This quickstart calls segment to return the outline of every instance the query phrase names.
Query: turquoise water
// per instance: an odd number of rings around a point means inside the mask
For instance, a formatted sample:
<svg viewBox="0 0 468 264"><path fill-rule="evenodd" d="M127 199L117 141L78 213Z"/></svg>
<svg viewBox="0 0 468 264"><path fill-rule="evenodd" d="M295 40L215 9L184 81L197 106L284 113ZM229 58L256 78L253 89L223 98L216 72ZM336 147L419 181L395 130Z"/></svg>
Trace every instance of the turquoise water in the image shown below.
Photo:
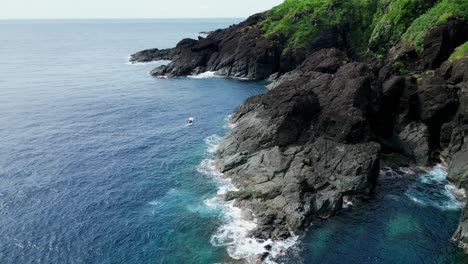
<svg viewBox="0 0 468 264"><path fill-rule="evenodd" d="M264 92L263 84L216 78L204 79L180 78L171 80L154 78L147 73L157 64L127 65L128 55L145 48L174 46L183 37L197 37L199 32L228 26L237 20L48 20L42 21L0 21L0 199L0 263L233 263L226 251L241 257L245 248L237 248L235 242L250 228L249 223L238 221L236 211L216 199L216 194L226 188L232 188L228 182L220 181L210 165L217 142L226 131L226 119L233 109L249 96ZM314 225L307 236L289 251L283 262L290 263L467 263L456 248L449 243L449 238L457 223L460 205L446 192L442 171L433 174L395 178L382 177L376 199L343 212L334 219ZM186 126L187 117L195 117L195 125Z"/></svg>
<svg viewBox="0 0 468 264"><path fill-rule="evenodd" d="M414 173L410 170L404 170L399 172L387 170L381 172L376 195L370 201L360 204L356 204L330 220L319 222L312 226L301 244L297 246L296 254L292 253L287 260L292 263L443 263L449 264L462 263L468 263L468 258L463 255L461 251L450 239L457 225L463 203L455 198L452 188L445 179L447 171L440 165L426 172Z"/></svg>

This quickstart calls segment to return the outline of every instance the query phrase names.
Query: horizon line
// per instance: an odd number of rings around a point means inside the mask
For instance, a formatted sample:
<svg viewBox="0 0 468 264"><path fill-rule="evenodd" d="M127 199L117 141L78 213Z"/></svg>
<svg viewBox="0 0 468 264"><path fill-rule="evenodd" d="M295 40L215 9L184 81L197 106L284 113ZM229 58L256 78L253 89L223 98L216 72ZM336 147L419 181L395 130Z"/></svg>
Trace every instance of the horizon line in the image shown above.
<svg viewBox="0 0 468 264"><path fill-rule="evenodd" d="M139 20L146 20L157 19L161 20L178 19L244 19L248 17L171 17L149 18L140 18L126 17L104 18L96 17L98 18L85 17L83 18L0 18L0 20L120 20L126 19Z"/></svg>

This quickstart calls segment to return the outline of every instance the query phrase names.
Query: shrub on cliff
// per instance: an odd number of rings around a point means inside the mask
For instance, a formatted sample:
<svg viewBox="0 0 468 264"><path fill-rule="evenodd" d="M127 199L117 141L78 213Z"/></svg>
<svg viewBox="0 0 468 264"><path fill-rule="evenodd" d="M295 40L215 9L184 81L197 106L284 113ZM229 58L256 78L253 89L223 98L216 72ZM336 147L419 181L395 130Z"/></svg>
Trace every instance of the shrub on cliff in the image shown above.
<svg viewBox="0 0 468 264"><path fill-rule="evenodd" d="M424 37L430 28L438 24L445 22L448 18L453 17L458 17L468 21L468 1L464 0L443 0L440 1L425 13L420 16L413 21L402 37L403 40L408 41L413 44L416 49L421 52L423 48Z"/></svg>
<svg viewBox="0 0 468 264"><path fill-rule="evenodd" d="M449 61L453 61L468 56L468 41L466 42L455 49L453 53L451 55L450 54Z"/></svg>
<svg viewBox="0 0 468 264"><path fill-rule="evenodd" d="M431 27L444 22L450 17L459 17L463 19L468 19L468 1L464 0L285 0L284 3L268 11L265 19L260 23L260 27L264 30L266 37L278 32L286 38L285 52L294 47L312 47L316 42L320 43L319 48L323 48L330 39L330 34L335 34L334 38L347 50L354 55L362 55L369 51L383 58L389 49L400 42L414 46L419 53L423 50L422 44L425 36Z"/></svg>
<svg viewBox="0 0 468 264"><path fill-rule="evenodd" d="M369 48L373 51L380 54L385 54L388 49L399 42L401 36L416 18L423 14L435 4L438 0L394 0L390 1L380 0L380 7L374 15L373 25L372 34L369 43Z"/></svg>
<svg viewBox="0 0 468 264"><path fill-rule="evenodd" d="M371 32L370 23L372 25L373 15L376 10L379 2L375 0L286 0L284 3L270 10L266 18L261 25L268 36L274 33L281 33L287 37L287 48L302 46L307 46L312 40L320 38L331 30L345 34L344 38L349 42L349 48L351 48L357 53L361 53L367 49L367 42Z"/></svg>

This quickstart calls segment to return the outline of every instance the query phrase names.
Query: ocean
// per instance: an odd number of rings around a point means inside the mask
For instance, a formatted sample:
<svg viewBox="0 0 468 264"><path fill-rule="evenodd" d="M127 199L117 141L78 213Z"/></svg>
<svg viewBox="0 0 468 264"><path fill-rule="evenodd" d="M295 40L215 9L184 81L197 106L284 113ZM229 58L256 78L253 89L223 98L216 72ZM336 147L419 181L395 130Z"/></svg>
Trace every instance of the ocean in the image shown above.
<svg viewBox="0 0 468 264"><path fill-rule="evenodd" d="M0 24L0 264L47 263L236 263L247 261L251 253L264 250L260 244L249 240L248 231L255 223L242 220L237 209L219 199L217 195L234 188L228 180L222 180L212 165L217 144L229 128L228 117L235 107L248 97L265 92L265 83L219 78L207 74L193 78L164 79L151 77L148 72L159 63L128 64L128 55L146 48L169 48L185 37L197 38L199 32L225 27L241 20L235 19L180 20L2 20ZM380 178L377 197L369 202L346 209L335 218L314 224L306 236L296 241L286 241L278 245L290 249L275 261L281 263L468 263L449 239L457 224L462 204L454 199L444 178L445 169L437 167L422 174ZM186 125L189 117L194 117L194 125Z"/></svg>

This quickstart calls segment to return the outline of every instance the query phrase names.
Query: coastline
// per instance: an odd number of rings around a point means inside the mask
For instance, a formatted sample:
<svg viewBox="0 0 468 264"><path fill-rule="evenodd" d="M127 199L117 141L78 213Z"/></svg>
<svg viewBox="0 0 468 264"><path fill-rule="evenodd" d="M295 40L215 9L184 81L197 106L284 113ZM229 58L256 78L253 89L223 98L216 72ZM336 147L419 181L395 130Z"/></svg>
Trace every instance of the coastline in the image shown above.
<svg viewBox="0 0 468 264"><path fill-rule="evenodd" d="M222 216L223 223L211 237L210 242L215 247L221 247L225 248L228 254L232 259L253 264L259 263L274 264L277 258L283 256L298 243L299 237L297 236L282 240L275 241L271 240L263 240L257 239L250 234L257 226L257 220L252 212L247 208L241 207L235 204L235 201L225 201L226 195L230 192L237 192L240 190L233 184L231 179L219 171L216 167L217 160L215 156L222 138L217 135L212 135L204 140L207 146L205 159L196 167L198 172L211 178L217 183L218 187L217 195L204 201L206 207L219 210ZM226 133L231 129L233 129L235 125L227 120L224 126Z"/></svg>
<svg viewBox="0 0 468 264"><path fill-rule="evenodd" d="M258 227L258 221L251 209L247 206L243 206L230 198L228 202L225 200L227 196L235 196L240 190L232 181L232 179L220 172L221 168L219 166L220 159L216 157L221 142L231 130L235 128L240 124L230 121L234 118L231 114L227 119L226 124L223 126L226 130L225 136L221 137L216 135L213 135L205 139L207 146L207 158L200 163L197 167L197 171L212 178L218 182L218 191L216 196L209 199L205 200L205 205L210 208L216 208L222 212L224 224L218 230L211 238L211 244L215 247L222 247L226 248L228 254L232 259L249 263L276 263L275 260L283 256L300 243L300 236L291 236L283 240L259 239L251 236L252 232ZM212 72L202 74L197 78L223 78L223 76L217 76ZM347 200L344 197L342 207L344 209L348 209L348 205L352 207L354 200ZM407 168L403 168L398 169L404 171L409 170L408 174L414 174L411 167ZM420 202L412 198L415 203L422 203ZM453 193L447 188L448 194ZM436 166L430 170L437 170ZM463 205L454 205L458 208ZM189 78L194 76L186 76Z"/></svg>
<svg viewBox="0 0 468 264"><path fill-rule="evenodd" d="M346 16L340 17L342 24L320 28L322 34L311 35L308 45L291 47L291 39L303 32L283 33L279 27L278 32L270 32L277 20L272 19L276 13L267 12L257 14L238 24L196 39L182 39L175 48L145 50L132 55L130 61L137 62L171 59L171 63L158 67L151 72L152 76L170 78L182 76L193 78L207 78L220 77L254 80L273 80L267 93L251 97L235 109L230 121L236 124L226 135L213 155L217 158L211 165L221 177L229 178L234 187L221 191L231 207L237 206L252 213L252 220L242 234L248 234L260 241L277 241L289 239L304 231L315 219L329 219L349 203L349 196L372 196L376 190L381 163L388 164L393 168L427 166L445 162L449 166L448 180L460 189L467 188L465 172L468 149L465 125L468 121L466 94L468 56L453 57L457 49L467 41L468 21L462 16L451 16L437 24L425 25L423 38L408 44L407 36L402 31L392 43L385 43L385 39L393 37L394 32L377 23L369 40L366 55L358 56L359 46L355 46L353 31ZM438 3L419 11L405 27L410 33L427 14L433 15ZM468 226L462 218L459 229L453 237L468 244ZM331 14L338 8L346 14L353 14L355 8L330 5L323 16ZM386 19L385 9L374 8L384 23ZM272 10L280 12L289 11L286 4ZM359 23L365 23L368 15L377 16L365 13ZM269 30L264 26L269 23L273 25ZM297 22L304 18L298 15Z"/></svg>

